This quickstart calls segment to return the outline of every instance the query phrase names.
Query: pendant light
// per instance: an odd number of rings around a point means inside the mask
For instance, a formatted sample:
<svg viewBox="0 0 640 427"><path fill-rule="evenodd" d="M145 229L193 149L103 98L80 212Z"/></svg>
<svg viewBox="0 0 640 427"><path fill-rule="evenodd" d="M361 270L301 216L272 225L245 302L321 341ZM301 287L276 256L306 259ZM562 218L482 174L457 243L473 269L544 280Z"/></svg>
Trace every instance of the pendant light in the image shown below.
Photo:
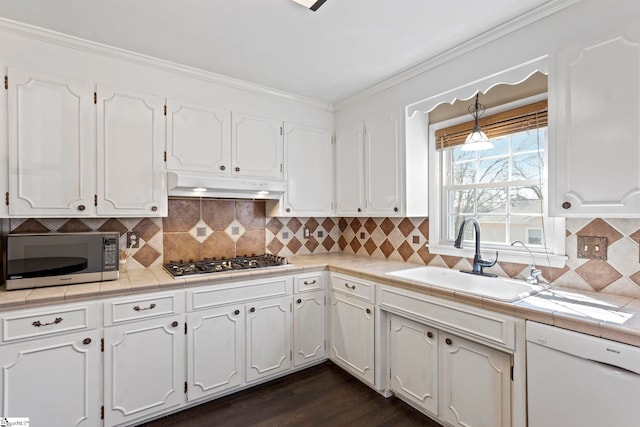
<svg viewBox="0 0 640 427"><path fill-rule="evenodd" d="M485 111L485 106L479 103L479 93L476 93L475 104L470 105L468 108L469 113L474 117L474 126L472 132L467 137L464 144L461 148L462 151L476 151L490 149L494 147L487 136L482 130L478 121L479 117L483 115Z"/></svg>

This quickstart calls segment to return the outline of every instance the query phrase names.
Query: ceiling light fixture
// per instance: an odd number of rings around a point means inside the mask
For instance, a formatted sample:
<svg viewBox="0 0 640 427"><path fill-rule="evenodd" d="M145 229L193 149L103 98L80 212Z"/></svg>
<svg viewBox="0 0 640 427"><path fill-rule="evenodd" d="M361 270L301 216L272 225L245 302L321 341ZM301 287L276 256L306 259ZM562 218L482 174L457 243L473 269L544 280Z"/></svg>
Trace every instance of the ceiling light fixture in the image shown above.
<svg viewBox="0 0 640 427"><path fill-rule="evenodd" d="M468 108L469 113L474 117L474 126L472 132L467 137L464 144L461 148L462 151L476 151L490 149L494 147L487 136L482 130L478 121L479 117L483 115L485 111L485 106L479 103L479 93L476 93L475 104L470 105Z"/></svg>
<svg viewBox="0 0 640 427"><path fill-rule="evenodd" d="M315 11L327 1L325 0L293 0L293 1L306 7L313 11Z"/></svg>

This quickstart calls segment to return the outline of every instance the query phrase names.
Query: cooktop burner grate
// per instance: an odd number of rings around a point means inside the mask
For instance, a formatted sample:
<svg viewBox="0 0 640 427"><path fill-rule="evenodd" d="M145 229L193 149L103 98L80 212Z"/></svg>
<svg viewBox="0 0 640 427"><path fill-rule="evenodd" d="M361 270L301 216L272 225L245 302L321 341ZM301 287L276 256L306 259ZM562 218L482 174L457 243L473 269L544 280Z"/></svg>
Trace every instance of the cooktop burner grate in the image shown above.
<svg viewBox="0 0 640 427"><path fill-rule="evenodd" d="M202 260L185 262L181 260L177 262L171 261L164 265L165 270L169 272L172 276L177 277L222 272L280 266L289 264L287 258L269 254L257 255L253 254L250 256L242 256L228 259L224 257L220 259L212 258L206 258Z"/></svg>

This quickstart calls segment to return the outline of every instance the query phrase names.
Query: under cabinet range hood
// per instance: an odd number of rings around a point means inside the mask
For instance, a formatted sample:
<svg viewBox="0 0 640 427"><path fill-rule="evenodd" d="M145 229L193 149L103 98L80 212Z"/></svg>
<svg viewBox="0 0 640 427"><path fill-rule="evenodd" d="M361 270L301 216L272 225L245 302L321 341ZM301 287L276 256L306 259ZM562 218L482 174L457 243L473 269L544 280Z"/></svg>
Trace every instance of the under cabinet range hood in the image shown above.
<svg viewBox="0 0 640 427"><path fill-rule="evenodd" d="M243 178L226 178L211 176L192 174L168 172L168 196L197 197L234 198L247 199L279 199L282 194L286 191L286 182Z"/></svg>

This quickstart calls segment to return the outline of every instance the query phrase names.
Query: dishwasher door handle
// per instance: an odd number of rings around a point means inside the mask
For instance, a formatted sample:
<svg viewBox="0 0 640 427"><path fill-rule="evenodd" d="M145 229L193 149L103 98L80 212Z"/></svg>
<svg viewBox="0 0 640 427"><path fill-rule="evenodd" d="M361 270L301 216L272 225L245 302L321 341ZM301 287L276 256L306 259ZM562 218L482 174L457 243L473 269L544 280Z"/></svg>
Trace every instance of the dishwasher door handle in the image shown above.
<svg viewBox="0 0 640 427"><path fill-rule="evenodd" d="M593 363L599 366L603 369L610 371L614 371L617 373L627 374L632 375L640 375L640 373L635 372L631 370L615 365L604 362L598 361L591 359L586 359Z"/></svg>

